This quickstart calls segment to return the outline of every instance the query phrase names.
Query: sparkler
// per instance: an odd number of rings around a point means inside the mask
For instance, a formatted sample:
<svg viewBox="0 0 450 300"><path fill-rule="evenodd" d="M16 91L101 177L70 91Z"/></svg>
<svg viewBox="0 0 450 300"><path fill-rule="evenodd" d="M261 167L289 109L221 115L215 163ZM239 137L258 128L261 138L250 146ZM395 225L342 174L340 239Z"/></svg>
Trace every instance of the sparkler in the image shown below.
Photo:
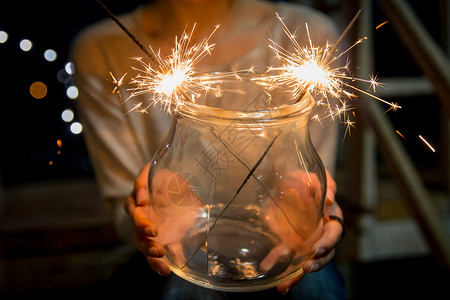
<svg viewBox="0 0 450 300"><path fill-rule="evenodd" d="M192 37L195 29L195 24L189 32L184 31L180 39L176 37L175 42L175 46L172 50L171 54L164 58L161 57L160 50L157 54L150 46L152 56L156 59L157 67L151 65L144 62L142 58L137 58L144 69L134 68L140 74L133 78L131 83L137 86L131 89L132 93L128 99L145 94L151 94L152 98L148 105L144 107L142 103L137 104L133 109L139 108L145 112L150 105L161 104L167 112L177 111L186 101L195 102L197 98L205 94L209 91L215 89L210 83L223 80L230 77L237 79L242 79L242 75L247 75L254 72L252 69L248 69L230 72L198 73L195 69L196 64L206 56L210 55L216 44L210 44L209 41L220 25L217 25L214 29L211 34L199 42L191 46Z"/></svg>
<svg viewBox="0 0 450 300"><path fill-rule="evenodd" d="M180 39L175 38L175 46L170 55L162 59L160 52L157 53L150 47L152 53L156 60L157 67L153 67L149 64L145 63L142 58L137 58L144 69L133 68L140 73L130 82L138 87L133 89L130 98L140 95L149 93L153 95L153 100L144 110L153 104L160 104L169 112L176 110L185 100L194 102L200 96L202 91L207 91L210 87L209 83L213 75L204 74L202 75L197 73L194 68L196 64L204 57L210 54L215 45L208 42L219 26L218 24L211 34L198 43L190 47L191 39L195 28L195 24L188 34L185 30Z"/></svg>
<svg viewBox="0 0 450 300"><path fill-rule="evenodd" d="M335 53L339 45L358 18L361 12L361 9L355 16L342 34L333 46L329 44L323 47L317 47L313 45L310 35L308 26L306 23L306 31L309 42L309 46L301 46L278 14L277 17L281 23L284 31L292 43L294 50L291 52L285 49L271 39L269 42L269 46L274 52L280 63L280 67L269 67L267 71L268 76L257 78L269 85L269 89L279 86L289 86L292 90L292 98L298 103L304 96L308 92L315 96L317 104L324 104L328 106L329 115L334 119L337 116L347 120L343 121L349 128L354 123L348 119L346 113L350 108L346 102L351 98L356 98L355 91L371 97L388 105L395 110L401 107L398 104L386 101L349 83L357 81L366 83L375 91L376 87L380 86L376 76L371 76L367 79L356 78L350 75L348 62L342 66L334 67L333 64L357 45L363 42L365 38L360 39L344 51ZM331 98L339 99L340 106L332 107L329 100Z"/></svg>
<svg viewBox="0 0 450 300"><path fill-rule="evenodd" d="M210 85L212 81L222 80L228 77L240 78L240 74L247 73L253 73L252 69L229 72L218 72L207 74L201 74L195 71L195 66L201 59L210 54L215 45L208 42L220 25L217 25L210 35L198 43L191 46L192 36L195 28L195 24L189 33L184 31L180 39L176 38L175 42L175 46L172 50L171 54L162 59L160 51L156 53L150 45L150 51L145 47L141 43L100 0L96 0L109 16L136 44L150 59L151 63L144 62L143 57L135 59L140 62L143 69L133 68L140 73L132 79L131 84L135 84L137 87L131 89L131 96L125 102L134 97L145 94L150 94L154 96L147 106L142 103L136 104L128 113L137 109L142 112L146 112L149 107L154 104L161 104L167 112L176 111L186 101L196 102L194 100L204 93L212 89ZM122 96L118 88L123 84L124 74L118 81L111 72L110 74L115 85L113 92L118 94L122 103Z"/></svg>

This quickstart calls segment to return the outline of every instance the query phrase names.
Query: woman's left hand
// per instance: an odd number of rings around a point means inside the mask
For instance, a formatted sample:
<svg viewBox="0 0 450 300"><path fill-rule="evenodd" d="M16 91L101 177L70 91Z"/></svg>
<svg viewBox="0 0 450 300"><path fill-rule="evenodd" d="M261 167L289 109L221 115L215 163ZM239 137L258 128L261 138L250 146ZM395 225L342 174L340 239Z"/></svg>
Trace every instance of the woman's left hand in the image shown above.
<svg viewBox="0 0 450 300"><path fill-rule="evenodd" d="M342 220L343 220L343 211L335 200L335 196L337 188L334 180L327 170L327 192L325 204L324 225L322 234L319 240L312 246L313 253L312 257L305 262L303 266L304 272L295 278L292 279L277 286L277 290L282 294L286 294L291 289L307 274L321 270L322 268L332 260L335 254L335 247L343 235L344 229L342 224L334 219L328 219L329 216L335 216Z"/></svg>

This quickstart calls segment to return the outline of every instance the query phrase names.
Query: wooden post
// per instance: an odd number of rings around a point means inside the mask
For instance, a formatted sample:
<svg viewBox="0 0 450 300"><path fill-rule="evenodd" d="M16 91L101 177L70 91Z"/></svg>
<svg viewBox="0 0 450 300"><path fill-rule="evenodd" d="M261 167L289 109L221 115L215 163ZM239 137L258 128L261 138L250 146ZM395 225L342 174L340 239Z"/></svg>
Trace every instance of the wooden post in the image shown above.
<svg viewBox="0 0 450 300"><path fill-rule="evenodd" d="M403 192L411 210L419 224L423 234L429 245L431 251L441 264L446 271L450 271L450 242L441 217L433 203L406 151L404 149L398 138L394 133L395 131L387 117L377 103L373 101L369 101L364 104L363 112L366 118L370 123L375 132L379 144L382 151L398 181L402 187Z"/></svg>
<svg viewBox="0 0 450 300"><path fill-rule="evenodd" d="M442 105L446 112L447 116L450 116L450 66L449 61L444 52L429 34L423 25L414 13L409 5L403 0L391 0L387 1L381 0L378 2L388 17L390 22L393 26L402 42L406 47L419 67L435 86L436 92L441 101Z"/></svg>

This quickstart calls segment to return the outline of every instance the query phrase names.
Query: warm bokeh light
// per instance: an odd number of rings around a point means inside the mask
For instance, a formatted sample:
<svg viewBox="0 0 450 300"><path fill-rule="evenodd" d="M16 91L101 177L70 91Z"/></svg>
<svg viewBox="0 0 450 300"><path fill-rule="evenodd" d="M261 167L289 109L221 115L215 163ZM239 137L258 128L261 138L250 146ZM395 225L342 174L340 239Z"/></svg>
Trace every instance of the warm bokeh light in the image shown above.
<svg viewBox="0 0 450 300"><path fill-rule="evenodd" d="M52 62L56 60L57 56L57 55L56 51L55 51L51 49L47 49L44 53L44 57L47 61Z"/></svg>
<svg viewBox="0 0 450 300"><path fill-rule="evenodd" d="M19 45L21 49L22 50L26 52L30 50L31 50L32 46L32 42L31 41L27 39L24 39L20 41Z"/></svg>
<svg viewBox="0 0 450 300"><path fill-rule="evenodd" d="M8 34L4 31L0 31L0 43L5 43L8 39Z"/></svg>
<svg viewBox="0 0 450 300"><path fill-rule="evenodd" d="M33 83L32 83L29 90L32 97L33 97L36 99L40 99L44 98L47 94L47 86L42 82L37 81Z"/></svg>
<svg viewBox="0 0 450 300"><path fill-rule="evenodd" d="M72 109L66 109L62 112L61 117L63 120L63 121L67 122L71 122L72 121L74 117L74 113Z"/></svg>

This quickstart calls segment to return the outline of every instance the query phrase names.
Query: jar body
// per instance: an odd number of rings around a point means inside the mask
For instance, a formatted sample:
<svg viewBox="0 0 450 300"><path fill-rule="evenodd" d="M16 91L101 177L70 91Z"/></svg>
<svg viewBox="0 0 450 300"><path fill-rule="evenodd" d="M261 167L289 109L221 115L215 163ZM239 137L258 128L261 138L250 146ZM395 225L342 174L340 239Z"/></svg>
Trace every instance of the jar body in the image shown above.
<svg viewBox="0 0 450 300"><path fill-rule="evenodd" d="M312 254L311 248L321 235L326 183L324 168L310 141L308 129L308 109L267 107L273 104L261 87L251 82L234 82L230 88L223 88L227 83L220 83L221 91L209 94L202 104L194 104L183 107L173 116L173 124L166 143L160 149L152 161L149 177L150 204L148 208L148 215L158 228L160 233L156 240L164 246L166 251L165 259L174 273L191 282L202 286L225 291L255 291L272 287L301 273L303 264Z"/></svg>

